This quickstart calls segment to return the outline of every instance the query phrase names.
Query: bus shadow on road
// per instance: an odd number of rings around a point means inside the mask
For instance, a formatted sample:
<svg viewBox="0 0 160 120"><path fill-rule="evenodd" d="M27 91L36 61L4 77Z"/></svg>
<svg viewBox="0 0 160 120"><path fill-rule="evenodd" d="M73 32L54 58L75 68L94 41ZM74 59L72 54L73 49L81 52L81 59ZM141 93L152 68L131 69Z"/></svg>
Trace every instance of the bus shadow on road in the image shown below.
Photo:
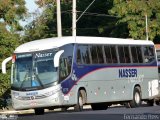
<svg viewBox="0 0 160 120"><path fill-rule="evenodd" d="M99 110L92 110L91 107L88 107L86 108L82 111L77 112L76 110L75 112L73 108L69 108L69 109L65 111L61 111L61 109L50 110L46 109L45 112L45 114L49 114L47 115L52 114L74 114L72 113L77 114L89 114L93 112L93 111L96 112L101 111ZM132 108L127 108L123 105L112 105L111 107L110 105L106 111L109 110L107 111L111 111L118 108L121 109L125 109L132 110ZM27 116L31 116L35 115L33 111L32 113L28 113L18 114L18 116L23 117ZM137 109L145 107L152 107L147 104L143 104L139 107L135 109ZM153 105L156 106L158 105ZM114 112L113 113L114 115Z"/></svg>

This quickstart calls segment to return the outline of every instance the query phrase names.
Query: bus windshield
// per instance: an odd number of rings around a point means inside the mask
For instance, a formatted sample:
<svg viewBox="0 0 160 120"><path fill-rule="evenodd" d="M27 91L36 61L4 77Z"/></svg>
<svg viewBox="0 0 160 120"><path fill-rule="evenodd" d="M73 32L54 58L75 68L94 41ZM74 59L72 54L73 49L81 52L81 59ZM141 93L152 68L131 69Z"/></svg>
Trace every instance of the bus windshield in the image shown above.
<svg viewBox="0 0 160 120"><path fill-rule="evenodd" d="M44 52L35 53L29 54L17 54L16 57L14 64L13 62L12 71L12 83L11 81L12 88L15 88L21 90L26 90L33 89L39 88L37 89L43 88L48 85L50 84L54 84L58 79L58 75L57 68L54 67L54 62L53 60L55 53L50 51L46 51Z"/></svg>

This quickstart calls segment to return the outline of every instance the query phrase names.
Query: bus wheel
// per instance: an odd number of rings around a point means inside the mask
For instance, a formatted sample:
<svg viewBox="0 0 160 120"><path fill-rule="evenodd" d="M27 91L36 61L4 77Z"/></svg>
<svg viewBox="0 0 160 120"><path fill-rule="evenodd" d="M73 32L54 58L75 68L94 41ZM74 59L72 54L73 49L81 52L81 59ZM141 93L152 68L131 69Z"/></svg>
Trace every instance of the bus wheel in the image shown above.
<svg viewBox="0 0 160 120"><path fill-rule="evenodd" d="M85 104L86 100L86 94L85 90L82 90L78 91L78 96L77 103L74 107L74 110L77 111L82 111L83 109L83 105Z"/></svg>
<svg viewBox="0 0 160 120"><path fill-rule="evenodd" d="M36 115L43 115L44 113L44 109L42 108L36 108L35 110L34 108L35 114Z"/></svg>
<svg viewBox="0 0 160 120"><path fill-rule="evenodd" d="M139 107L141 104L141 92L139 87L135 87L134 90L133 95L133 99L134 100L130 101L130 107L132 108Z"/></svg>
<svg viewBox="0 0 160 120"><path fill-rule="evenodd" d="M108 107L109 106L105 103L92 103L91 106L92 110L106 110Z"/></svg>

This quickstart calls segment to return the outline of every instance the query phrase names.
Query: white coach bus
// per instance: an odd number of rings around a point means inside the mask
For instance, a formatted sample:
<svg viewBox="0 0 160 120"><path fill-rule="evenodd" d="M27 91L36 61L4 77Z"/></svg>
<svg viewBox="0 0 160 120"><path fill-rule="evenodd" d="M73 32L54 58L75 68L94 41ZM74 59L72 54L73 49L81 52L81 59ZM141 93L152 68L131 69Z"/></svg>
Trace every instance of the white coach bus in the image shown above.
<svg viewBox="0 0 160 120"><path fill-rule="evenodd" d="M140 106L141 101L152 101L158 93L158 71L156 54L153 42L149 41L136 40L112 38L92 37L63 37L59 38L51 38L34 41L26 43L20 46L14 51L12 59L11 91L13 108L17 110L28 109L34 108L36 114L43 114L45 109L61 107L59 108L66 108L73 106L76 111L81 111L84 104L90 104L93 110L103 110L113 103L120 103L132 108Z"/></svg>

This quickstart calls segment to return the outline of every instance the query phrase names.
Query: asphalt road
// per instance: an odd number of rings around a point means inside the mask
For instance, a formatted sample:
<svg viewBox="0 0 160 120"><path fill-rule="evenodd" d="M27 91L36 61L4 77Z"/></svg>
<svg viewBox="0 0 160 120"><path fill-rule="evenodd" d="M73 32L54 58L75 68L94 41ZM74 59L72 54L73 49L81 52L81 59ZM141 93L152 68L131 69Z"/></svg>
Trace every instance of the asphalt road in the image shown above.
<svg viewBox="0 0 160 120"><path fill-rule="evenodd" d="M136 108L126 108L122 106L116 106L114 107L110 107L106 110L100 110L94 111L90 109L85 109L84 111L80 112L75 112L72 110L68 110L67 112L53 111L47 112L43 115L39 115L29 114L18 115L16 120L160 120L160 106L151 106L153 107L148 106Z"/></svg>

